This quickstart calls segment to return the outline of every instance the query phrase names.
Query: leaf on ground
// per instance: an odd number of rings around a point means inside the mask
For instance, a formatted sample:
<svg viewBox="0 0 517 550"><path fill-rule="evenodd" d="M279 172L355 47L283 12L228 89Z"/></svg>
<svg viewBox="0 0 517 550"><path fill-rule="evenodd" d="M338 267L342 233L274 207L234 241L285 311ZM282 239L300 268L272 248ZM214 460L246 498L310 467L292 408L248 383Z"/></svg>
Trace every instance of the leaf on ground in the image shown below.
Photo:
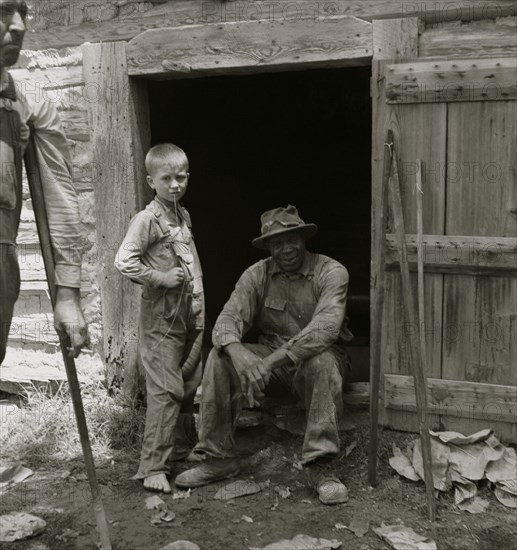
<svg viewBox="0 0 517 550"><path fill-rule="evenodd" d="M513 494L507 491L498 483L496 485L494 493L499 502L500 502L505 506L511 508L517 508L517 497Z"/></svg>
<svg viewBox="0 0 517 550"><path fill-rule="evenodd" d="M38 517L23 512L15 513L0 516L0 542L12 542L39 534L44 530L47 524L44 520Z"/></svg>
<svg viewBox="0 0 517 550"><path fill-rule="evenodd" d="M354 533L357 537L361 538L368 532L369 528L369 519L364 516L364 513L357 512L354 516L350 524L347 529Z"/></svg>
<svg viewBox="0 0 517 550"><path fill-rule="evenodd" d="M247 523L253 523L254 521L251 517L246 515L242 515L241 518L241 520Z"/></svg>
<svg viewBox="0 0 517 550"><path fill-rule="evenodd" d="M71 540L80 536L80 532L67 528L61 533L61 534L56 536L56 539L65 542L67 542Z"/></svg>
<svg viewBox="0 0 517 550"><path fill-rule="evenodd" d="M186 490L188 491L175 491L172 496L172 500L186 499L190 498L191 494L191 489Z"/></svg>
<svg viewBox="0 0 517 550"><path fill-rule="evenodd" d="M228 500L254 494L261 492L268 484L255 482L246 480L238 480L224 486L218 490L213 499L222 500Z"/></svg>
<svg viewBox="0 0 517 550"><path fill-rule="evenodd" d="M432 540L418 534L412 529L403 525L383 525L379 528L374 528L373 530L377 535L388 543L396 550L437 550L436 543Z"/></svg>
<svg viewBox="0 0 517 550"><path fill-rule="evenodd" d="M353 441L351 444L346 447L345 452L345 456L348 457L355 448L357 445L357 441Z"/></svg>
<svg viewBox="0 0 517 550"><path fill-rule="evenodd" d="M459 504L458 507L461 510L466 511L473 514L476 514L485 512L489 505L489 502L477 496L472 498L464 501Z"/></svg>
<svg viewBox="0 0 517 550"><path fill-rule="evenodd" d="M274 490L276 494L278 494L281 498L285 499L291 497L292 493L289 487L279 486L275 486Z"/></svg>
<svg viewBox="0 0 517 550"><path fill-rule="evenodd" d="M249 547L249 550L332 550L340 548L342 546L342 542L334 539L330 540L319 538L314 538L307 535L300 534L289 540L283 540L269 544L263 548L253 547Z"/></svg>
<svg viewBox="0 0 517 550"><path fill-rule="evenodd" d="M334 526L335 529L337 530L348 529L348 526L344 524L340 523L336 523Z"/></svg>
<svg viewBox="0 0 517 550"><path fill-rule="evenodd" d="M166 506L165 502L158 496L156 495L152 495L154 496L147 497L145 502L146 508L150 510L155 509L159 509Z"/></svg>
<svg viewBox="0 0 517 550"><path fill-rule="evenodd" d="M0 468L0 488L4 487L10 483L18 483L23 481L34 473L31 469L25 467L19 462L6 467L2 466Z"/></svg>
<svg viewBox="0 0 517 550"><path fill-rule="evenodd" d="M404 477L413 481L419 481L420 477L415 470L413 466L409 457L405 454L397 447L394 444L392 448L394 456L389 459L389 463L392 468L397 471L398 474Z"/></svg>
<svg viewBox="0 0 517 550"><path fill-rule="evenodd" d="M174 513L166 509L165 509L152 516L151 520L151 524L156 525L160 525L164 523L171 523L175 518L176 517Z"/></svg>
<svg viewBox="0 0 517 550"><path fill-rule="evenodd" d="M168 544L159 550L200 550L200 547L196 544L186 540L179 540Z"/></svg>

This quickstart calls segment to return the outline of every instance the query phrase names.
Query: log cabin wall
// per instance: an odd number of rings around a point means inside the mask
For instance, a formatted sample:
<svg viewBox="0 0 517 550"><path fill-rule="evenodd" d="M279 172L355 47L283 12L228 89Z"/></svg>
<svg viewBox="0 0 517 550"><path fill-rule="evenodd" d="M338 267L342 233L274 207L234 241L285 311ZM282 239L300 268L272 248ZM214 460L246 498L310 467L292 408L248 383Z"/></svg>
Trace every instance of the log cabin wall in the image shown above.
<svg viewBox="0 0 517 550"><path fill-rule="evenodd" d="M318 2L303 0L283 4L274 2L181 0L147 2L106 0L97 2L83 0L51 1L41 0L34 3L30 32L25 36L25 50L14 76L30 89L36 86L43 93L53 93L63 120L72 151L75 181L79 192L82 224L88 244L83 267L83 301L95 345L102 351L102 328L99 284L104 258L97 246L96 223L95 186L98 181L90 136L94 130L87 119L88 91L84 84L83 64L81 45L87 42L129 41L146 30L167 27L180 27L187 36L186 26L261 20L295 23L299 21L327 22L336 17L349 16L371 26L372 20L417 17L422 21L417 43L420 57L451 57L515 55L516 5L512 0L467 2L451 6L451 2L396 2L389 0ZM22 294L15 314L26 326L24 339L15 325L12 336L13 343L22 341L46 347L56 339L49 325L50 304L44 290L44 275L42 263L37 261L37 240L28 193L26 190L20 238L26 259L22 262Z"/></svg>
<svg viewBox="0 0 517 550"><path fill-rule="evenodd" d="M98 345L101 335L101 316L97 270L102 259L96 247L94 190L97 171L92 162L92 154L87 115L87 91L84 86L82 71L82 57L80 47L22 52L16 69L11 72L20 89L37 100L45 99L54 103L59 111L71 152L73 177L79 197L80 218L85 247L82 271L82 301L94 347ZM43 262L41 257L28 184L24 175L23 203L18 241L21 276L21 290L19 299L16 304L10 336L10 345L51 351L56 349L58 341L54 330Z"/></svg>

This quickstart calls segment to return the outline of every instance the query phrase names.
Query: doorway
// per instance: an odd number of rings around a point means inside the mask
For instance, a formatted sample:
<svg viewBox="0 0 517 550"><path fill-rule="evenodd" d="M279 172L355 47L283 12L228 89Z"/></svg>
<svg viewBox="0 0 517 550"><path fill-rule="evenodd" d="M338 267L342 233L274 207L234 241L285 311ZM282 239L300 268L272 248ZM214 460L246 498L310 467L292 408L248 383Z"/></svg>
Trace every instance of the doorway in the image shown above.
<svg viewBox="0 0 517 550"><path fill-rule="evenodd" d="M328 255L343 263L350 273L348 312L350 327L356 337L351 352L354 363L353 380L368 380L369 302L370 283L371 131L370 67L355 67L260 74L149 82L152 145L165 141L171 141L184 149L189 157L191 178L184 204L191 214L196 242L203 265L208 319L212 325L244 269L266 255L249 243L260 233L260 213L277 206L296 205L303 220L318 224L319 234L308 242L309 250Z"/></svg>

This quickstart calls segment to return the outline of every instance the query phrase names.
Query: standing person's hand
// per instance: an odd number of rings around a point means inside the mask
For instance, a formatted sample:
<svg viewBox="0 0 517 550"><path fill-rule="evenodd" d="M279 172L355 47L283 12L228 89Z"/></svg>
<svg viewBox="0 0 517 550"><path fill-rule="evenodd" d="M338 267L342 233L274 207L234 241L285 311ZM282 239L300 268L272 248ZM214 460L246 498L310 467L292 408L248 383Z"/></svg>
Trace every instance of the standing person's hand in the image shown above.
<svg viewBox="0 0 517 550"><path fill-rule="evenodd" d="M180 267L175 267L168 271L163 273L162 278L162 286L169 288L176 288L182 285L185 281L185 277L184 270Z"/></svg>
<svg viewBox="0 0 517 550"><path fill-rule="evenodd" d="M239 343L231 343L224 348L230 357L241 382L242 390L248 401L249 406L252 407L259 404L258 401L264 395L263 393L269 380L269 371L265 366L261 358Z"/></svg>
<svg viewBox="0 0 517 550"><path fill-rule="evenodd" d="M65 332L68 336L72 347L67 350L71 356L76 357L80 354L81 349L90 345L90 341L87 324L80 306L80 293L79 289L66 287L56 286L57 293L54 311L54 326L57 332Z"/></svg>

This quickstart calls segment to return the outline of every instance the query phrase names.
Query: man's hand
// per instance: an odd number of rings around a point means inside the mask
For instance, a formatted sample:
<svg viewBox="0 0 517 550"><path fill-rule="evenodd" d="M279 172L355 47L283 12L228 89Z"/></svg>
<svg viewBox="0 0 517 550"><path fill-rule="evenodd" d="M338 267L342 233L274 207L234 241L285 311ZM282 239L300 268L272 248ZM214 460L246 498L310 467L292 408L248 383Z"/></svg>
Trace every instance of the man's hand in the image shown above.
<svg viewBox="0 0 517 550"><path fill-rule="evenodd" d="M167 288L176 288L182 285L185 280L185 276L184 271L181 267L176 267L162 274L162 285Z"/></svg>
<svg viewBox="0 0 517 550"><path fill-rule="evenodd" d="M66 287L56 286L57 291L56 304L54 310L54 323L55 329L59 332L66 332L70 339L71 345L67 352L74 357L78 356L82 348L90 345L89 331L80 306L80 293L79 289Z"/></svg>
<svg viewBox="0 0 517 550"><path fill-rule="evenodd" d="M285 349L279 348L272 353L268 356L263 359L263 363L266 370L270 372L275 368L287 365L292 363L291 359L289 358Z"/></svg>
<svg viewBox="0 0 517 550"><path fill-rule="evenodd" d="M270 371L266 368L261 358L249 350L243 345L239 343L233 343L225 346L225 352L229 355L241 381L242 390L248 401L249 407L254 407L258 403L258 399L263 396L263 392L269 380L269 375Z"/></svg>

